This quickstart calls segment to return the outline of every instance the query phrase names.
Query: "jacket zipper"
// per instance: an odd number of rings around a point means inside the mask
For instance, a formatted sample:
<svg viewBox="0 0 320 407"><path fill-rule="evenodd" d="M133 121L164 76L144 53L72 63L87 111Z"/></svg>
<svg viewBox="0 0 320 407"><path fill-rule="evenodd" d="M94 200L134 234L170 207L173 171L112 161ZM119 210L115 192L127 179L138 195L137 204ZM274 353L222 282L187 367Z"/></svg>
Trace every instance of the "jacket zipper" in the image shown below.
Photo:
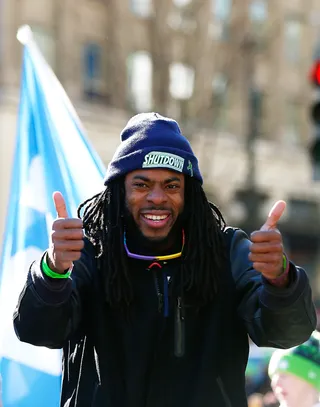
<svg viewBox="0 0 320 407"><path fill-rule="evenodd" d="M185 321L184 308L182 302L182 298L178 296L177 301L175 320L175 334L174 349L174 353L176 357L180 357L184 356L185 350Z"/></svg>
<svg viewBox="0 0 320 407"><path fill-rule="evenodd" d="M164 316L166 319L169 315L169 294L168 279L166 273L163 273L163 294L164 312Z"/></svg>
<svg viewBox="0 0 320 407"><path fill-rule="evenodd" d="M163 309L163 294L161 293L158 278L155 270L153 273L154 278L154 282L157 296L158 300L158 312L161 313Z"/></svg>
<svg viewBox="0 0 320 407"><path fill-rule="evenodd" d="M221 378L222 377L217 377L217 379L216 380L219 387L224 400L225 404L226 407L232 407L232 405L230 399L227 394L225 387Z"/></svg>

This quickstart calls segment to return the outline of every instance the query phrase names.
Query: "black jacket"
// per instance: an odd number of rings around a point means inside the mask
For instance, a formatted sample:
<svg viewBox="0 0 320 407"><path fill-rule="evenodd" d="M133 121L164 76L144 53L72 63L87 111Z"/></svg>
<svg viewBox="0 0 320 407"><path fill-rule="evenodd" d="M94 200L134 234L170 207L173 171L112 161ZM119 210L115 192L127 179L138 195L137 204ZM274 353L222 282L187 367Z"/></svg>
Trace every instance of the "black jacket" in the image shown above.
<svg viewBox="0 0 320 407"><path fill-rule="evenodd" d="M91 245L87 241L80 260L76 262L71 278L66 280L52 280L43 276L38 262L32 265L14 316L14 326L20 340L36 345L52 348L63 348L63 380L61 406L70 407L247 407L245 392L245 371L248 354L248 333L257 345L284 348L291 347L306 341L316 326L316 317L307 276L302 269L290 264L290 285L286 288L279 288L271 285L253 269L248 259L250 241L242 231L229 228L224 234L230 243L230 265L226 268L218 296L213 302L195 310L187 304L180 309L179 296L173 289L169 303L169 316L165 317L158 301L157 286L162 291L161 277L155 280L152 272L146 270L146 261L130 260L135 298L129 318L106 304ZM158 273L166 272L172 276L170 284L174 285L175 275L179 274L179 260L168 261Z"/></svg>

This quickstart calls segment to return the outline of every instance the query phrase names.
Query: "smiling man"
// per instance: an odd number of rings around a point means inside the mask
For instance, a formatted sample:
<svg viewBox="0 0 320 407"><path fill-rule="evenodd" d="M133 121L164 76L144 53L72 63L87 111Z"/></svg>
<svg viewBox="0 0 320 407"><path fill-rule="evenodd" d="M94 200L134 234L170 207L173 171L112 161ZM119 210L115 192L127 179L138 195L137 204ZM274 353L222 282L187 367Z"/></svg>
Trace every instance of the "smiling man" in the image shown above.
<svg viewBox="0 0 320 407"><path fill-rule="evenodd" d="M108 167L103 191L80 205L77 218L69 218L63 196L58 191L53 196L58 216L52 227L52 244L39 261L32 264L14 316L15 329L20 340L39 346L64 349L61 407L246 407L245 372L248 355L248 334L258 346L288 348L305 342L315 328L316 318L308 278L304 271L290 262L283 250L282 237L276 225L286 206L282 200L275 204L261 228L248 236L241 230L227 226L218 208L208 201L202 187L202 179L197 160L188 142L175 121L155 113L135 115L121 133L121 143Z"/></svg>
<svg viewBox="0 0 320 407"><path fill-rule="evenodd" d="M173 244L175 236L171 231L176 230L180 227L178 220L183 211L184 205L184 185L185 183L183 174L176 174L172 171L163 169L153 170L146 170L138 170L128 174L125 179L126 203L128 220L131 218L134 222L126 222L131 225L131 233L138 233L146 238L146 245L148 240L162 244L162 241L173 240L167 244Z"/></svg>

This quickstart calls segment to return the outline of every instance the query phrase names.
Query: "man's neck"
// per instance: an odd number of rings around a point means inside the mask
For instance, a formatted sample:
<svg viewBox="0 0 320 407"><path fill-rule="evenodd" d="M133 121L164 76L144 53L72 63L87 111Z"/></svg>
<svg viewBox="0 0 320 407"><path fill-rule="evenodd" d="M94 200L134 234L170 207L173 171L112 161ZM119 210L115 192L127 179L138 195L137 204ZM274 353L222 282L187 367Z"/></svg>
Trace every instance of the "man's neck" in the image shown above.
<svg viewBox="0 0 320 407"><path fill-rule="evenodd" d="M131 228L126 231L127 237L127 244L130 251L136 253L136 254L156 256L165 255L181 251L182 239L182 230L171 231L167 238L158 241L156 240L148 239L143 236L140 231L135 228Z"/></svg>

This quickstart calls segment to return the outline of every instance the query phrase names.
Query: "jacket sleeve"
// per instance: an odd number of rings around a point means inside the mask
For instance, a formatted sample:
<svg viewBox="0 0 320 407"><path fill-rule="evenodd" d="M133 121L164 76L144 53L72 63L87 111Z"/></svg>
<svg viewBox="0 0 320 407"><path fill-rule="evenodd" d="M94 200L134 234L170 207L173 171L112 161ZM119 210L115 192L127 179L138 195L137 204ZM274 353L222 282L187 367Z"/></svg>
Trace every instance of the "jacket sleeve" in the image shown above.
<svg viewBox="0 0 320 407"><path fill-rule="evenodd" d="M74 266L71 276L67 279L52 279L43 274L41 270L40 261L34 262L30 267L28 274L27 281L20 295L13 317L14 328L17 336L22 342L26 342L34 345L52 348L62 348L65 342L79 327L81 320L84 300L92 280L92 274L95 269L93 250L91 243L85 239L85 246L82 252L81 257L78 261L74 262Z"/></svg>
<svg viewBox="0 0 320 407"><path fill-rule="evenodd" d="M304 270L290 262L289 275L289 284L286 288L274 286L258 272L254 270L248 257L250 250L250 242L246 234L241 230L236 230L231 241L230 256L231 268L235 285L239 316L244 322L248 333L252 340L259 346L282 348L289 348L305 342L316 327L316 314L312 299L311 288L306 274Z"/></svg>

